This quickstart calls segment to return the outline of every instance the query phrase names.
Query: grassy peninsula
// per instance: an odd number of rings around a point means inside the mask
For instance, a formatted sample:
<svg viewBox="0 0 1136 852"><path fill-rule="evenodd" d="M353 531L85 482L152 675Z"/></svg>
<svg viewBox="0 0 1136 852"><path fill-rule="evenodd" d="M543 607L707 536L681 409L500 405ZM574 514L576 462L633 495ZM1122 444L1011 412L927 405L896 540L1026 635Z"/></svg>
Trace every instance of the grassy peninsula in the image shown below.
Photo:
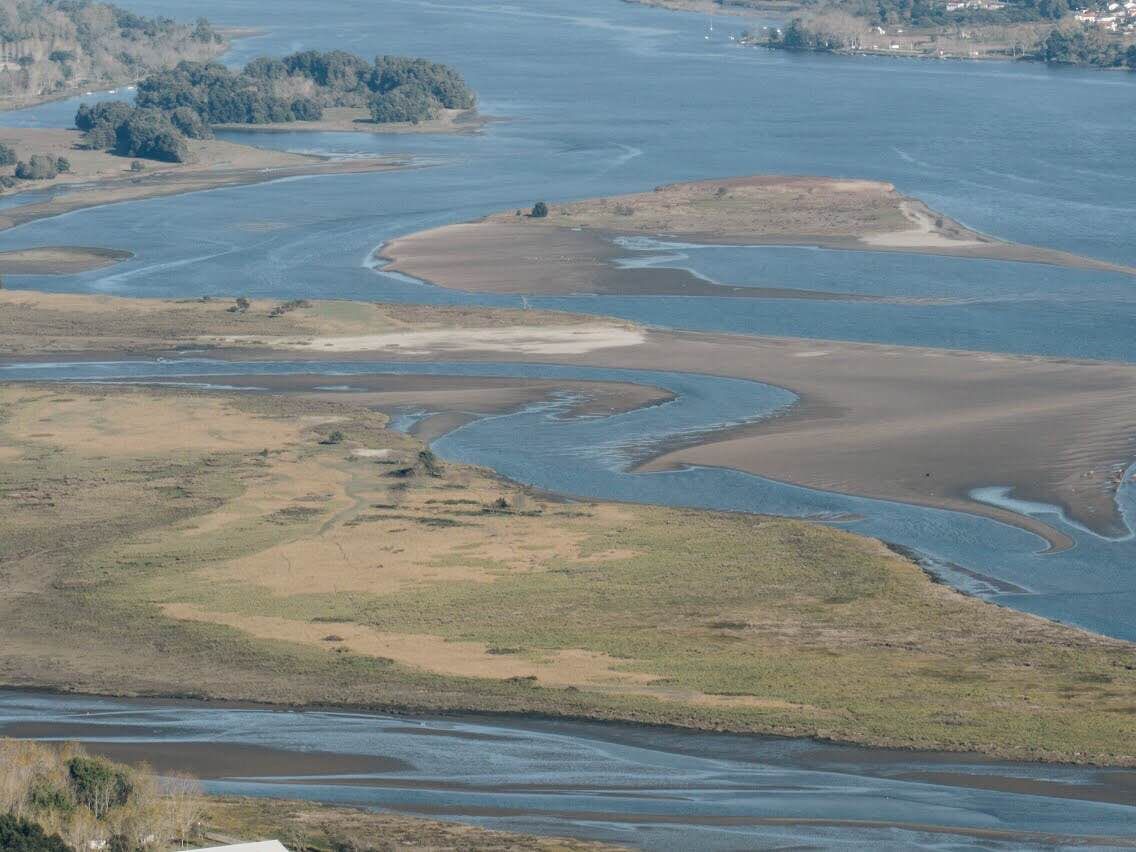
<svg viewBox="0 0 1136 852"><path fill-rule="evenodd" d="M532 712L829 738L854 743L976 751L1004 757L1132 765L1132 647L964 597L930 581L915 564L868 539L800 521L603 503L565 503L527 491L479 468L441 462L414 438L390 431L379 408L431 394L432 408L465 411L483 380L452 377L447 389L415 386L413 378L347 399L320 391L317 380L284 376L268 394L209 393L169 388L10 385L0 389L0 535L7 544L6 597L0 604L0 682L121 694L177 695L382 708ZM408 318L393 314L407 336L420 324L448 326L457 337L479 329L513 329L535 321L529 313L492 311L466 320L421 308ZM318 305L277 313L280 323L359 322L358 314ZM249 303L252 327L272 328L273 306ZM209 323L209 304L184 302L177 310ZM133 314L129 300L115 300L114 315ZM483 335L473 344L499 359ZM528 338L546 333L536 319Z"/></svg>

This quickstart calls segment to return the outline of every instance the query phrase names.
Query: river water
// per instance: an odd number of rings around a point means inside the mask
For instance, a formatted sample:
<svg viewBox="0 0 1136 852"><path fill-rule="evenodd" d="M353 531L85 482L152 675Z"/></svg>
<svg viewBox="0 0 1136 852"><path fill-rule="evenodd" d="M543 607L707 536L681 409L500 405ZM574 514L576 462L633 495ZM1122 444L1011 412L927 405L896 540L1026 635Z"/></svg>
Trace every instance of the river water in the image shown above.
<svg viewBox="0 0 1136 852"><path fill-rule="evenodd" d="M967 225L1002 237L1136 265L1136 75L1006 64L796 55L739 47L729 39L741 26L720 18L710 39L707 18L604 0L445 3L416 0L341 0L316 6L309 0L138 0L133 10L261 28L261 34L238 42L226 62L314 47L429 56L458 66L479 92L483 113L508 118L473 136L446 137L357 134L225 134L238 141L344 156L404 153L426 168L399 172L305 178L83 210L0 233L0 249L72 243L130 249L136 257L113 268L61 277L6 276L6 286L151 297L213 294L510 305L520 298L449 292L374 269L370 253L388 238L545 199L559 200L641 190L664 182L763 172L818 174L885 179ZM668 405L609 418L567 419L555 404L480 420L439 439L433 446L447 457L488 464L521 481L576 494L818 517L918 549L949 582L988 599L1136 640L1136 541L1104 539L1052 519L1078 542L1074 550L1041 556L1042 542L1026 532L967 515L822 493L718 469L635 476L627 468L661 441L766 414L787 401L778 389L702 376L491 365L228 365L187 360L170 363L7 366L5 378L186 379L253 370L487 372L633 379L670 387L678 397ZM1136 280L1118 275L999 262L775 247L745 248L644 244L638 263L680 266L722 283L879 296L881 301L582 296L528 299L533 306L620 316L661 326L1136 361ZM1064 820L1062 832L1113 832L1113 816L1017 795L1012 807L963 797L954 789L947 813L991 815L1013 828ZM78 102L64 101L0 116L7 125L66 126ZM810 840L858 845L886 837L817 827ZM643 838L686 849L693 836L654 826ZM893 789L871 786L859 814L893 803ZM729 847L734 837L721 826L698 834L698 842ZM896 844L958 847L956 840L889 836ZM761 834L772 842L802 840L794 831ZM1136 501L1128 487L1119 498L1131 519ZM594 836L627 838L606 822ZM1030 506L1022 510L1052 517L1052 507ZM991 481L987 498L1007 501ZM516 819L538 829L542 816Z"/></svg>
<svg viewBox="0 0 1136 852"><path fill-rule="evenodd" d="M144 743L160 766L166 754L193 755L210 793L287 796L455 819L492 828L571 835L664 850L728 850L762 848L996 849L1058 847L1120 848L1136 845L1136 822L1133 818L1136 777L1130 772L993 763L969 757L841 748L807 741L680 732L609 724L478 718L406 718L353 713L220 707L189 703L129 701L0 691L0 730L49 739L81 739L92 750L119 757L122 748ZM291 754L295 773L227 775L209 772L210 756L236 744ZM326 752L392 759L401 765L363 773L331 768Z"/></svg>

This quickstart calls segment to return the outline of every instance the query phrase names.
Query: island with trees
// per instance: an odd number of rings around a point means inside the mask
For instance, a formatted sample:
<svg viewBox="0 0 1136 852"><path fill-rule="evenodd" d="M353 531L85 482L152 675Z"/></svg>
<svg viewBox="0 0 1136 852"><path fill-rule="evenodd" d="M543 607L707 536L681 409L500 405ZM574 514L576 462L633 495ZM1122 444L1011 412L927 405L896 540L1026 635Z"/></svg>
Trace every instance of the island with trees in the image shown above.
<svg viewBox="0 0 1136 852"><path fill-rule="evenodd" d="M185 60L205 61L220 54L229 47L223 35L204 18L189 24L165 18L143 17L110 4L77 0L4 0L0 5L0 108L10 108L75 94L92 89L113 87L132 83L152 73Z"/></svg>
<svg viewBox="0 0 1136 852"><path fill-rule="evenodd" d="M188 139L212 139L212 126L320 126L326 108L358 113L351 120L383 127L400 124L416 125L437 120L444 112L464 113L474 109L477 97L454 68L419 58L380 56L372 62L344 51L304 51L279 59L257 58L237 72L217 63L181 62L174 68L151 75L139 84L134 106L122 100L80 105L74 123L84 134L82 148L111 151L120 156L178 163L189 159Z"/></svg>
<svg viewBox="0 0 1136 852"><path fill-rule="evenodd" d="M1090 0L1086 3L1063 0L634 0L663 8L744 15L771 15L787 21L786 25L752 27L739 39L741 43L795 51L964 59L1025 59L1057 64L1136 70L1136 0Z"/></svg>

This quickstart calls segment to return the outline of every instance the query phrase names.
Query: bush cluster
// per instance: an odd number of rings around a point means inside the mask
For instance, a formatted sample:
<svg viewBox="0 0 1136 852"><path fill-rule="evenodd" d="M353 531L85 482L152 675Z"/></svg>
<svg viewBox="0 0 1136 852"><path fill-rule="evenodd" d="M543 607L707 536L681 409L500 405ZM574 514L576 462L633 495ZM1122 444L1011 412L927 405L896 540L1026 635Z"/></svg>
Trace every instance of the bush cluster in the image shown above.
<svg viewBox="0 0 1136 852"><path fill-rule="evenodd" d="M171 162L184 162L189 157L186 137L207 138L211 133L194 112L174 110L169 115L158 109L134 107L123 101L102 102L92 107L81 104L75 118L76 127L85 132L84 146L91 149L112 150L119 155Z"/></svg>
<svg viewBox="0 0 1136 852"><path fill-rule="evenodd" d="M257 58L238 73L216 63L182 62L176 68L150 76L138 86L137 105L169 111L182 108L193 109L205 124L240 123L275 123L318 120L327 106L369 107L376 122L417 121L435 117L441 108L472 109L476 98L459 74L448 66L414 58L383 56L371 62L344 51L304 51L279 59Z"/></svg>
<svg viewBox="0 0 1136 852"><path fill-rule="evenodd" d="M172 840L188 841L198 817L198 787L189 778L175 777L160 781L144 770L137 770L83 753L76 745L54 747L28 741L0 740L0 849L27 852L62 852L100 848L132 851L169 848Z"/></svg>

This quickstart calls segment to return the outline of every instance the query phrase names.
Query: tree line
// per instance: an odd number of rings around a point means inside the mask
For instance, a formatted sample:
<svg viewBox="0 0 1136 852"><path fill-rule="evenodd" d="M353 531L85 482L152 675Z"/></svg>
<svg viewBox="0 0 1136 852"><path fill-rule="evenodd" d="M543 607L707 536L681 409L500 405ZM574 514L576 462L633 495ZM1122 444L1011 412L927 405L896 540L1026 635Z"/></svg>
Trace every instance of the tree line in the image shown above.
<svg viewBox="0 0 1136 852"><path fill-rule="evenodd" d="M372 62L344 51L304 51L279 59L257 58L237 72L214 62L181 62L174 68L151 75L139 84L134 106L121 100L80 106L75 118L76 127L85 132L83 147L112 151L120 155L171 162L184 162L189 154L186 140L212 138L211 125L283 123L320 120L326 106L366 107L376 123L419 122L436 118L443 109L471 109L476 103L475 95L458 72L449 66L418 58L379 56Z"/></svg>

